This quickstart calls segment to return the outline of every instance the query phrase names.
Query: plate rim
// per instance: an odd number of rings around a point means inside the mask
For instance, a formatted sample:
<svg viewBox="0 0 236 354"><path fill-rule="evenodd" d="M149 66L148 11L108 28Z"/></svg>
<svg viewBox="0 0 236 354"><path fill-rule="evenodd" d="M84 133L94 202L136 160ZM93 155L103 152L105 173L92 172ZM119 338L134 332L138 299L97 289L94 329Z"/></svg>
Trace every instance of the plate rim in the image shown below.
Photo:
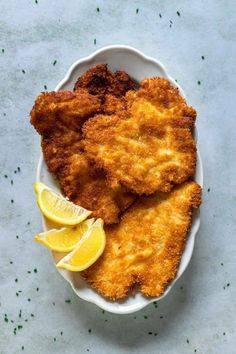
<svg viewBox="0 0 236 354"><path fill-rule="evenodd" d="M189 260L186 265L181 274L178 274L166 289L164 293L160 297L154 298L148 298L148 302L138 305L134 304L127 307L114 307L112 310L107 308L96 299L92 299L77 293L76 289L71 281L65 276L65 272L56 268L61 276L70 284L73 290L78 297L88 302L92 303L96 305L100 308L108 312L116 314L128 314L136 312L144 308L149 305L155 301L159 301L163 299L170 291L177 281L179 280L186 270L192 258L195 243L195 239L200 227L200 209L195 213L196 217L196 226L192 236L193 241L193 245L190 251L189 256ZM101 48L95 51L89 55L75 61L69 68L66 73L64 77L57 85L54 91L59 91L66 83L70 81L70 77L77 66L90 60L91 60L98 55L108 50L124 50L131 51L145 60L153 63L161 68L161 69L167 78L173 85L179 89L179 91L184 98L187 98L183 90L179 84L169 75L164 65L158 60L150 56L146 55L139 50L133 47L126 45L121 45L117 44L115 45L109 45ZM202 161L199 149L197 146L197 159L199 179L198 183L203 189L203 168ZM36 181L40 181L41 177L41 173L43 166L44 160L43 155L41 150L39 161L37 167L36 177ZM43 230L46 230L45 220L42 216L42 222ZM195 127L195 139L197 142L197 138L198 134L197 131L197 127ZM52 259L53 257L52 251L51 253ZM192 230L190 227L190 233Z"/></svg>

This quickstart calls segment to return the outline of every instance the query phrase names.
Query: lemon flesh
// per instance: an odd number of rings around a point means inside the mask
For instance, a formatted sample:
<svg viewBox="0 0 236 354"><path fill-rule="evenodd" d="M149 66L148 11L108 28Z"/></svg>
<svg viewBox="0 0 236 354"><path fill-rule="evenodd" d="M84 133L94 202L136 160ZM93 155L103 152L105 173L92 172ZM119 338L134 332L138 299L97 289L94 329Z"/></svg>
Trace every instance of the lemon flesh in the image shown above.
<svg viewBox="0 0 236 354"><path fill-rule="evenodd" d="M68 227L60 229L53 229L49 231L40 233L34 237L37 242L41 243L51 250L62 252L69 252L73 250L81 239L86 233L93 223L95 219L88 219L73 227Z"/></svg>
<svg viewBox="0 0 236 354"><path fill-rule="evenodd" d="M57 263L57 268L64 268L70 271L81 271L86 269L94 263L100 257L104 250L106 241L105 233L103 229L103 219L97 219L93 225L89 229L85 236L81 239L74 250L63 258Z"/></svg>
<svg viewBox="0 0 236 354"><path fill-rule="evenodd" d="M87 218L92 212L85 209L80 206L74 204L42 183L38 181L35 185L35 190L37 194L38 198L37 200L39 207L43 214L45 216L49 219L57 223L65 225L74 225L78 224Z"/></svg>

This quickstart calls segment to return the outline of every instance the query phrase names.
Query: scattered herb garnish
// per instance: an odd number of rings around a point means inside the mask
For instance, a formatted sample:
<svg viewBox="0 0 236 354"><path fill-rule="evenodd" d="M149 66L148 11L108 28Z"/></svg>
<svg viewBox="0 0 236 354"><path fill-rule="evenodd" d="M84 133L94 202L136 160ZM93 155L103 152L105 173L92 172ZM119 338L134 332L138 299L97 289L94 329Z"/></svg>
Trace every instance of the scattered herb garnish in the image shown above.
<svg viewBox="0 0 236 354"><path fill-rule="evenodd" d="M19 296L19 294L20 293L16 292L16 296Z"/></svg>
<svg viewBox="0 0 236 354"><path fill-rule="evenodd" d="M94 40L94 45L96 45L96 37Z"/></svg>
<svg viewBox="0 0 236 354"><path fill-rule="evenodd" d="M16 238L19 239L19 237L20 236L16 235Z"/></svg>
<svg viewBox="0 0 236 354"><path fill-rule="evenodd" d="M27 271L28 274L31 274L31 271Z"/></svg>
<svg viewBox="0 0 236 354"><path fill-rule="evenodd" d="M45 85L44 84L44 89L47 90L47 86Z"/></svg>
<svg viewBox="0 0 236 354"><path fill-rule="evenodd" d="M221 265L222 266L225 264L222 262Z"/></svg>
<svg viewBox="0 0 236 354"><path fill-rule="evenodd" d="M17 326L18 330L22 329L24 327L21 325L19 325Z"/></svg>
<svg viewBox="0 0 236 354"><path fill-rule="evenodd" d="M14 202L14 200L12 198L11 201L12 205Z"/></svg>
<svg viewBox="0 0 236 354"><path fill-rule="evenodd" d="M201 81L198 81L198 85L201 85Z"/></svg>
<svg viewBox="0 0 236 354"><path fill-rule="evenodd" d="M201 56L201 59L204 60L206 58L203 56Z"/></svg>
<svg viewBox="0 0 236 354"><path fill-rule="evenodd" d="M55 306L55 302L52 302L53 306Z"/></svg>
<svg viewBox="0 0 236 354"><path fill-rule="evenodd" d="M156 336L157 336L157 333L153 334Z"/></svg>
<svg viewBox="0 0 236 354"><path fill-rule="evenodd" d="M18 172L20 172L20 167L17 167Z"/></svg>
<svg viewBox="0 0 236 354"><path fill-rule="evenodd" d="M5 174L4 177L7 178L9 177Z"/></svg>
<svg viewBox="0 0 236 354"><path fill-rule="evenodd" d="M160 14L159 12L159 17L162 18L161 12Z"/></svg>
<svg viewBox="0 0 236 354"><path fill-rule="evenodd" d="M64 303L69 303L70 305L71 301L72 300L68 299L64 301L66 302Z"/></svg>
<svg viewBox="0 0 236 354"><path fill-rule="evenodd" d="M91 333L91 329L88 329L88 332Z"/></svg>
<svg viewBox="0 0 236 354"><path fill-rule="evenodd" d="M61 331L60 333L61 337L63 335L63 331Z"/></svg>
<svg viewBox="0 0 236 354"><path fill-rule="evenodd" d="M139 10L139 8L136 9L136 14L138 14Z"/></svg>
<svg viewBox="0 0 236 354"><path fill-rule="evenodd" d="M22 351L24 350L24 346L21 347Z"/></svg>
<svg viewBox="0 0 236 354"><path fill-rule="evenodd" d="M187 339L186 340L186 341L189 345L189 340Z"/></svg>
<svg viewBox="0 0 236 354"><path fill-rule="evenodd" d="M208 188L207 192L210 192L210 188Z"/></svg>
<svg viewBox="0 0 236 354"><path fill-rule="evenodd" d="M181 12L177 11L177 14L180 18L180 13Z"/></svg>
<svg viewBox="0 0 236 354"><path fill-rule="evenodd" d="M26 73L25 70L22 70L22 73L25 74Z"/></svg>
<svg viewBox="0 0 236 354"><path fill-rule="evenodd" d="M39 291L39 288L37 286L36 291Z"/></svg>
<svg viewBox="0 0 236 354"><path fill-rule="evenodd" d="M22 310L20 310L19 314L19 318L21 318L22 314Z"/></svg>
<svg viewBox="0 0 236 354"><path fill-rule="evenodd" d="M57 61L58 60L54 60L53 65L54 67L56 65Z"/></svg>
<svg viewBox="0 0 236 354"><path fill-rule="evenodd" d="M16 277L15 282L18 282L18 278L17 279Z"/></svg>
<svg viewBox="0 0 236 354"><path fill-rule="evenodd" d="M37 268L35 268L34 271L34 273L37 273Z"/></svg>
<svg viewBox="0 0 236 354"><path fill-rule="evenodd" d="M30 221L29 222L28 220L27 225L30 225Z"/></svg>
<svg viewBox="0 0 236 354"><path fill-rule="evenodd" d="M144 316L144 319L148 319L148 316Z"/></svg>
<svg viewBox="0 0 236 354"><path fill-rule="evenodd" d="M96 12L100 12L100 8L98 6L96 10L98 11Z"/></svg>
<svg viewBox="0 0 236 354"><path fill-rule="evenodd" d="M11 180L11 185L13 185L13 180Z"/></svg>
<svg viewBox="0 0 236 354"><path fill-rule="evenodd" d="M5 50L3 49L5 48L2 48L2 52L3 54Z"/></svg>
<svg viewBox="0 0 236 354"><path fill-rule="evenodd" d="M32 300L29 298L26 300L29 302Z"/></svg>
<svg viewBox="0 0 236 354"><path fill-rule="evenodd" d="M149 336L150 335L154 334L152 332L148 332Z"/></svg>
<svg viewBox="0 0 236 354"><path fill-rule="evenodd" d="M34 317L34 314L32 313L29 315L32 317Z"/></svg>
<svg viewBox="0 0 236 354"><path fill-rule="evenodd" d="M13 264L13 261L8 262L11 264Z"/></svg>
<svg viewBox="0 0 236 354"><path fill-rule="evenodd" d="M9 321L7 315L8 314L5 314L4 319L5 322L8 322Z"/></svg>
<svg viewBox="0 0 236 354"><path fill-rule="evenodd" d="M35 0L35 3L38 4L38 0Z"/></svg>
<svg viewBox="0 0 236 354"><path fill-rule="evenodd" d="M163 319L163 316L160 316L160 319Z"/></svg>
<svg viewBox="0 0 236 354"><path fill-rule="evenodd" d="M54 336L54 341L55 343L56 339Z"/></svg>

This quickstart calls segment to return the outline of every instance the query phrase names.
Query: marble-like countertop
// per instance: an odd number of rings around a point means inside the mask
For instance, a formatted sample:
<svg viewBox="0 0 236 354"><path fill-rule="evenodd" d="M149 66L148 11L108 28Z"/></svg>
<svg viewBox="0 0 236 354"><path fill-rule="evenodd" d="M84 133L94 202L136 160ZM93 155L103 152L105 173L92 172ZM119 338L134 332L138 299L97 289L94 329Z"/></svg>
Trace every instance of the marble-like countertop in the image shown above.
<svg viewBox="0 0 236 354"><path fill-rule="evenodd" d="M235 167L236 141L235 137L236 81L236 15L234 0L224 1L151 1L53 0L4 1L0 0L0 125L0 179L1 183L0 222L0 354L27 353L31 354L124 353L142 353L181 354L190 353L213 354L236 354L235 344L236 312L236 285L235 198L236 184ZM33 241L33 235L41 230L41 219L36 203L33 187L40 148L39 138L29 124L28 114L35 97L45 86L52 91L73 62L107 44L127 44L135 47L163 62L171 75L183 86L189 101L198 111L199 148L203 159L205 181L204 200L201 210L201 227L197 237L193 258L187 270L171 292L156 308L152 305L135 314L122 316L104 313L98 308L77 298L71 289L54 268L49 253Z"/></svg>

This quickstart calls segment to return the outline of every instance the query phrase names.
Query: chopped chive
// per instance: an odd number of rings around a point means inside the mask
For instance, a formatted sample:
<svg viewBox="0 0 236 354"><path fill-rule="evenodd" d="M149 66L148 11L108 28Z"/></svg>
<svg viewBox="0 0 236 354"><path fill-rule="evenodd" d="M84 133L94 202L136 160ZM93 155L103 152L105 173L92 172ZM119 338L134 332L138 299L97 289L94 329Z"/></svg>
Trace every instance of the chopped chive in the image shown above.
<svg viewBox="0 0 236 354"><path fill-rule="evenodd" d="M7 178L9 177L5 174L4 177Z"/></svg>
<svg viewBox="0 0 236 354"><path fill-rule="evenodd" d="M11 201L12 205L14 202L14 200L12 198Z"/></svg>
<svg viewBox="0 0 236 354"><path fill-rule="evenodd" d="M198 81L198 85L201 85L201 81Z"/></svg>
<svg viewBox="0 0 236 354"><path fill-rule="evenodd" d="M66 302L64 303L69 303L70 305L71 301L72 300L68 299L64 301Z"/></svg>
<svg viewBox="0 0 236 354"><path fill-rule="evenodd" d="M97 12L100 12L100 8L98 7L96 8Z"/></svg>
<svg viewBox="0 0 236 354"><path fill-rule="evenodd" d="M2 53L6 52L5 51L3 47L2 49Z"/></svg>
<svg viewBox="0 0 236 354"><path fill-rule="evenodd" d="M136 14L138 14L139 10L139 8L136 9Z"/></svg>
<svg viewBox="0 0 236 354"><path fill-rule="evenodd" d="M96 45L96 37L94 40L94 45Z"/></svg>
<svg viewBox="0 0 236 354"><path fill-rule="evenodd" d="M187 339L186 340L186 341L189 345L189 340Z"/></svg>
<svg viewBox="0 0 236 354"><path fill-rule="evenodd" d="M91 329L88 329L88 332L91 333Z"/></svg>
<svg viewBox="0 0 236 354"><path fill-rule="evenodd" d="M18 282L18 278L17 279L16 277L15 282Z"/></svg>
<svg viewBox="0 0 236 354"><path fill-rule="evenodd" d="M25 70L22 70L22 73L25 74L26 73Z"/></svg>
<svg viewBox="0 0 236 354"><path fill-rule="evenodd" d="M37 268L35 268L34 271L34 273L37 273Z"/></svg>
<svg viewBox="0 0 236 354"><path fill-rule="evenodd" d="M180 18L180 13L181 12L177 11L177 14Z"/></svg>
<svg viewBox="0 0 236 354"><path fill-rule="evenodd" d="M54 67L56 65L57 61L58 60L54 60L53 65Z"/></svg>
<svg viewBox="0 0 236 354"><path fill-rule="evenodd" d="M29 302L32 300L29 298L26 300Z"/></svg>
<svg viewBox="0 0 236 354"><path fill-rule="evenodd" d="M203 56L201 56L201 59L204 60L206 58Z"/></svg>
<svg viewBox="0 0 236 354"><path fill-rule="evenodd" d="M47 90L47 86L45 85L44 84L44 89Z"/></svg>
<svg viewBox="0 0 236 354"><path fill-rule="evenodd" d="M149 336L150 335L154 334L152 332L148 332Z"/></svg>
<svg viewBox="0 0 236 354"><path fill-rule="evenodd" d="M148 319L148 316L144 316L144 319Z"/></svg>
<svg viewBox="0 0 236 354"><path fill-rule="evenodd" d="M159 12L159 17L162 18L161 12L160 14Z"/></svg>
<svg viewBox="0 0 236 354"><path fill-rule="evenodd" d="M207 192L210 192L210 188L208 188Z"/></svg>

